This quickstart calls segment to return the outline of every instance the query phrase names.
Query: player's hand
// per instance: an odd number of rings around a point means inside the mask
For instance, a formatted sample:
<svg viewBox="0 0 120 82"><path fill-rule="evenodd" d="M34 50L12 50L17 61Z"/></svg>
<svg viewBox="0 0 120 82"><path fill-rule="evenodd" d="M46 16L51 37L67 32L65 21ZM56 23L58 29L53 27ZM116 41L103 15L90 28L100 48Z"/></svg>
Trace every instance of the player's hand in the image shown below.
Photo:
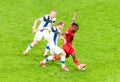
<svg viewBox="0 0 120 82"><path fill-rule="evenodd" d="M43 29L45 28L41 27L37 30L45 30Z"/></svg>
<svg viewBox="0 0 120 82"><path fill-rule="evenodd" d="M45 28L44 29L44 30L48 30L48 27L47 27Z"/></svg>
<svg viewBox="0 0 120 82"><path fill-rule="evenodd" d="M63 44L66 44L67 41L66 40L63 36L59 35L59 38L63 40Z"/></svg>
<svg viewBox="0 0 120 82"><path fill-rule="evenodd" d="M74 22L76 18L76 13L75 11L72 19Z"/></svg>
<svg viewBox="0 0 120 82"><path fill-rule="evenodd" d="M48 30L48 28L46 27L41 27L41 28L37 30Z"/></svg>
<svg viewBox="0 0 120 82"><path fill-rule="evenodd" d="M64 44L68 43L67 42L64 38Z"/></svg>
<svg viewBox="0 0 120 82"><path fill-rule="evenodd" d="M74 16L76 19L76 12L74 12Z"/></svg>
<svg viewBox="0 0 120 82"><path fill-rule="evenodd" d="M38 30L37 29L33 29L33 34L37 32Z"/></svg>

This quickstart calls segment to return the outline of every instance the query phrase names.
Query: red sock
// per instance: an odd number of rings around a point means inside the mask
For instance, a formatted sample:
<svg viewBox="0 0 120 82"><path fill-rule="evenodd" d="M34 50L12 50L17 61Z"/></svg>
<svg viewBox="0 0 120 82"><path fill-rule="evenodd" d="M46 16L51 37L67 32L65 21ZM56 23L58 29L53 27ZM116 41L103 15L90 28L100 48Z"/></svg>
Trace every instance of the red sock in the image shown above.
<svg viewBox="0 0 120 82"><path fill-rule="evenodd" d="M56 60L60 60L61 58L61 56L55 56L54 59Z"/></svg>
<svg viewBox="0 0 120 82"><path fill-rule="evenodd" d="M77 66L80 65L79 61L77 59L72 61L74 61L74 62Z"/></svg>

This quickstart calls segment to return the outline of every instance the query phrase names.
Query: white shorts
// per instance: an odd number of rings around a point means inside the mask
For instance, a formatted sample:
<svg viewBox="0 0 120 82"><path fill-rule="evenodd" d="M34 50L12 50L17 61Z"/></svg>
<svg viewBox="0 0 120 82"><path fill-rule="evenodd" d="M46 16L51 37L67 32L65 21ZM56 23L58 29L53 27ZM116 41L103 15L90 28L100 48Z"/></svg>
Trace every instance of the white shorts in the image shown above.
<svg viewBox="0 0 120 82"><path fill-rule="evenodd" d="M49 37L49 32L46 30L43 31L42 32L40 31L36 32L35 35L34 40L36 40L40 41L42 38L43 36L45 40Z"/></svg>
<svg viewBox="0 0 120 82"><path fill-rule="evenodd" d="M60 47L56 46L55 46L51 48L50 47L50 52L53 56L53 54L58 55L63 51Z"/></svg>

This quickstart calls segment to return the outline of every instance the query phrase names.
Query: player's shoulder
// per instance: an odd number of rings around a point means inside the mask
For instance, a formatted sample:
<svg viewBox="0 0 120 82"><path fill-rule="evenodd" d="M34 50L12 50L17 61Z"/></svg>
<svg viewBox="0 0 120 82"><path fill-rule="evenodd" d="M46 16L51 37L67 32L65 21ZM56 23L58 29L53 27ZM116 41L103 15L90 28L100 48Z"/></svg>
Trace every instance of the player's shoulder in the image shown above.
<svg viewBox="0 0 120 82"><path fill-rule="evenodd" d="M54 16L53 20L56 21L56 18Z"/></svg>
<svg viewBox="0 0 120 82"><path fill-rule="evenodd" d="M68 27L67 32L70 32L72 30L69 28Z"/></svg>
<svg viewBox="0 0 120 82"><path fill-rule="evenodd" d="M48 18L49 14L45 14L47 15L43 15L42 17L40 17L41 20L46 19Z"/></svg>
<svg viewBox="0 0 120 82"><path fill-rule="evenodd" d="M71 29L69 29L71 28L67 29L66 34L71 34Z"/></svg>
<svg viewBox="0 0 120 82"><path fill-rule="evenodd" d="M55 30L57 29L55 26L51 27Z"/></svg>
<svg viewBox="0 0 120 82"><path fill-rule="evenodd" d="M51 27L51 31L54 32L57 30L56 27L52 26L54 27Z"/></svg>
<svg viewBox="0 0 120 82"><path fill-rule="evenodd" d="M47 18L51 15L47 14L43 16L43 17Z"/></svg>
<svg viewBox="0 0 120 82"><path fill-rule="evenodd" d="M47 14L42 17L49 18L50 18L50 14ZM56 21L56 20L55 16L52 20L55 21Z"/></svg>

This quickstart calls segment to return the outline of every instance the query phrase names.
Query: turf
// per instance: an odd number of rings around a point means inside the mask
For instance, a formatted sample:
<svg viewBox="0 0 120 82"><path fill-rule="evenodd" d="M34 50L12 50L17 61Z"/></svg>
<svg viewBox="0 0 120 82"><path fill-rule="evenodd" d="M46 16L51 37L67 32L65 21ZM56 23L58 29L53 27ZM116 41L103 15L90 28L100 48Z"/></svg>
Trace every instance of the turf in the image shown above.
<svg viewBox="0 0 120 82"><path fill-rule="evenodd" d="M119 2L120 4L120 0L0 0L0 82L120 82L120 64L119 66L120 60L120 7ZM66 72L60 69L60 65L61 65L60 61L54 62L50 62L47 64L47 68L43 68L39 65L39 61L43 59L42 55L44 51L47 42L43 40L30 51L28 56L23 56L22 52L24 51L28 44L32 42L34 36L32 33L32 27L35 19L36 19L44 15L49 13L54 8L57 12L57 21L62 20L65 22L65 26L64 30L65 30L69 27L74 11L76 12L78 16L76 21L79 23L80 27L79 31L75 34L73 45L75 47L77 55L81 63L83 63L87 64L87 68L86 71L78 71L71 58L66 59L66 64L70 70L70 72ZM59 42L60 47L61 46L61 42Z"/></svg>

